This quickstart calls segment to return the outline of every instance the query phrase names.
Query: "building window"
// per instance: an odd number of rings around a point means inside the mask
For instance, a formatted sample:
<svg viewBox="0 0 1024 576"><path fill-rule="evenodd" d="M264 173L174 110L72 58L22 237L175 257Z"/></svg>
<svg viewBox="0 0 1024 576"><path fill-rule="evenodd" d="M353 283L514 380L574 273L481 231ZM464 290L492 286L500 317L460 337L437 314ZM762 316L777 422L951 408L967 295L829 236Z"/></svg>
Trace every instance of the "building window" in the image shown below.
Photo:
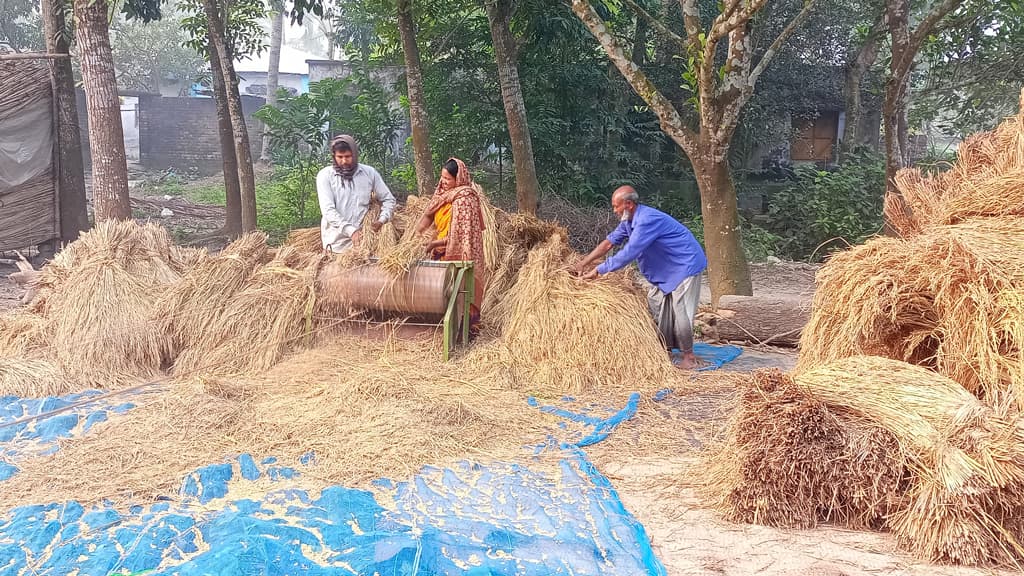
<svg viewBox="0 0 1024 576"><path fill-rule="evenodd" d="M792 161L823 162L831 162L838 131L839 112L823 112L815 118L796 118L792 120L793 133L790 156Z"/></svg>

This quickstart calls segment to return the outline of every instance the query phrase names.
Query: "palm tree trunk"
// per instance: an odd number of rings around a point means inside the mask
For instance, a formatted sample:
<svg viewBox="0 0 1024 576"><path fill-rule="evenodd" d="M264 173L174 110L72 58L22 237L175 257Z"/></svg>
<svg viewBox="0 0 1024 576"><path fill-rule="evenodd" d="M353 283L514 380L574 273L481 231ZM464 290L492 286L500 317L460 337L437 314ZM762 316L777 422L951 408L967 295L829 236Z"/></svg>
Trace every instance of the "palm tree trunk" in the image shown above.
<svg viewBox="0 0 1024 576"><path fill-rule="evenodd" d="M94 216L96 223L111 219L129 219L131 215L126 158L118 92L107 23L108 5L107 0L74 0L75 26L88 114L89 139L92 158Z"/></svg>

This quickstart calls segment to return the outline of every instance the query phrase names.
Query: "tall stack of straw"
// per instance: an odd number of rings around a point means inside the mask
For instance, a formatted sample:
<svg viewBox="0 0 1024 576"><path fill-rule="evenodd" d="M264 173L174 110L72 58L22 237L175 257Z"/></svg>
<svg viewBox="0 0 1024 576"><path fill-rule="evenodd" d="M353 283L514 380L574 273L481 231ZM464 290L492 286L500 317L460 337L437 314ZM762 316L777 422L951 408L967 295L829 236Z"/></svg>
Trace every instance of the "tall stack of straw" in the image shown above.
<svg viewBox="0 0 1024 576"><path fill-rule="evenodd" d="M803 332L797 368L784 394L744 393L727 442L714 460L714 503L732 519L780 525L807 525L826 520L854 526L840 496L803 490L809 483L833 486L849 494L877 488L870 473L849 485L834 478L839 466L869 471L882 453L891 456L877 477L905 479L889 486L871 509L878 511L870 521L892 531L903 546L921 558L967 564L1024 564L1024 358L1024 92L1021 112L991 132L972 136L960 146L957 162L946 172L928 177L915 169L902 171L896 180L900 195L888 197L884 211L898 237L875 239L834 257L819 271L811 318ZM840 445L828 447L793 424L793 418L769 416L796 406L816 408L813 430L829 422ZM836 465L814 470L805 453L812 448L861 455L852 460L832 457ZM758 484L763 469L783 478L782 488ZM882 432L851 451L865 426ZM768 427L779 430L775 421L784 423L777 437L761 437L751 433ZM782 473L807 470L798 482ZM751 390L763 390L763 383L755 376Z"/></svg>

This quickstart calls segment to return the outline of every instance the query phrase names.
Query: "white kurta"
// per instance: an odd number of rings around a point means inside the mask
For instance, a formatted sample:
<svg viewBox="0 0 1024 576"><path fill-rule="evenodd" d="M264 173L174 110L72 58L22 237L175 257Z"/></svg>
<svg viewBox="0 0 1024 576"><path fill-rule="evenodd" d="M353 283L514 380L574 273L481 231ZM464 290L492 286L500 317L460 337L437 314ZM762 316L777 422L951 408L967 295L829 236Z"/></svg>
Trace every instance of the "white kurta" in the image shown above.
<svg viewBox="0 0 1024 576"><path fill-rule="evenodd" d="M383 204L379 219L380 223L389 222L396 204L395 198L377 171L371 166L359 164L351 182L344 180L335 170L334 166L328 166L319 171L316 178L318 200L322 216L321 233L323 247L335 253L342 252L351 246L351 237L359 229L373 199L379 200Z"/></svg>

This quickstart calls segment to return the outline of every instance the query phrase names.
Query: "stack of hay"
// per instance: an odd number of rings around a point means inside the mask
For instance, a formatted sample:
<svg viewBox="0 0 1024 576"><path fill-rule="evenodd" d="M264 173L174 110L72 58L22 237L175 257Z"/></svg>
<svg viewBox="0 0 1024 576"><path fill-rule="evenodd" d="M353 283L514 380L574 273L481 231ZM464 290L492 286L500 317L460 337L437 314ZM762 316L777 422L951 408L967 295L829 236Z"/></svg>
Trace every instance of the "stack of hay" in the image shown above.
<svg viewBox="0 0 1024 576"><path fill-rule="evenodd" d="M626 382L641 388L662 386L675 373L648 311L645 300L636 291L630 278L624 273L616 273L594 281L585 281L573 276L567 268L577 256L569 247L565 238L557 233L525 255L526 262L516 273L511 287L504 290L493 314L503 316L500 333L490 344L472 352L466 364L492 368L500 366L509 386L519 389L529 388L553 394L608 389Z"/></svg>
<svg viewBox="0 0 1024 576"><path fill-rule="evenodd" d="M801 355L793 378L776 375L785 385L765 385L766 375L758 375L742 398L726 443L715 459L711 494L718 508L735 520L786 526L809 526L819 521L888 528L903 546L922 558L967 564L1024 562L1024 321L1024 105L1020 114L990 133L973 136L960 146L957 163L946 173L926 177L916 170L901 171L897 181L902 197L888 199L885 211L899 238L878 238L835 257L819 272L811 319L801 338Z"/></svg>
<svg viewBox="0 0 1024 576"><path fill-rule="evenodd" d="M175 374L255 370L267 368L309 332L313 281L320 254L307 255L291 248L270 251L264 233L247 234L213 257L204 250L176 247L164 228L151 224L110 221L101 223L64 249L35 278L36 295L28 305L0 317L0 393L22 396L56 395L91 388L112 389L155 378L173 367Z"/></svg>

